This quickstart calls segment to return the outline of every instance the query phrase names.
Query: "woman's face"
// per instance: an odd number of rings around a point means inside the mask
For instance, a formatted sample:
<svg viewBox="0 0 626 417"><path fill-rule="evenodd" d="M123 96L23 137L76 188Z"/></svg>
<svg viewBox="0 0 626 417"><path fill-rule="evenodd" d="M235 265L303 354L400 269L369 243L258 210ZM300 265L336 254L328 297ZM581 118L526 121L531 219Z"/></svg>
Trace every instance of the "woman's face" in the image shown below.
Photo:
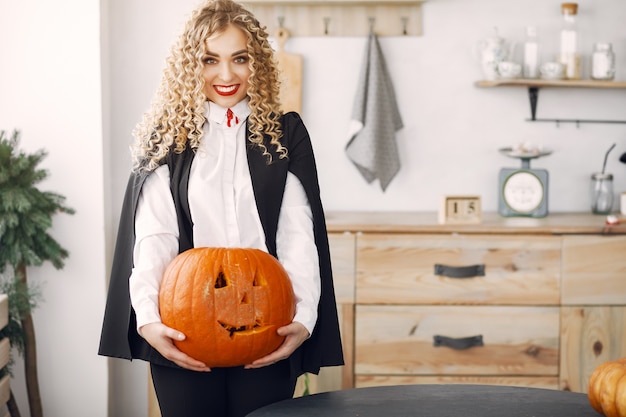
<svg viewBox="0 0 626 417"><path fill-rule="evenodd" d="M249 67L249 60L246 42L246 36L242 30L233 25L229 25L225 31L213 38L206 41L207 51L204 61L203 77L205 82L203 90L208 99L223 107L228 108L233 106L247 96L248 80L251 74Z"/></svg>

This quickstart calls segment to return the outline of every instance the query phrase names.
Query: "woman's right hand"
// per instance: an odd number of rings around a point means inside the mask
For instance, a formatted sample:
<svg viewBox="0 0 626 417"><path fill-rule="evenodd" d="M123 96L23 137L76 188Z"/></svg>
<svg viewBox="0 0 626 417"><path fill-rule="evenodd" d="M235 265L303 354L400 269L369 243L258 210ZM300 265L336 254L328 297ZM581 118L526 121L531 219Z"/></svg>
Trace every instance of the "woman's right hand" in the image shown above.
<svg viewBox="0 0 626 417"><path fill-rule="evenodd" d="M139 330L139 334L154 348L164 357L181 367L190 370L202 372L209 372L211 369L202 362L192 358L178 349L174 344L174 340L181 341L185 339L184 334L159 322L145 324Z"/></svg>

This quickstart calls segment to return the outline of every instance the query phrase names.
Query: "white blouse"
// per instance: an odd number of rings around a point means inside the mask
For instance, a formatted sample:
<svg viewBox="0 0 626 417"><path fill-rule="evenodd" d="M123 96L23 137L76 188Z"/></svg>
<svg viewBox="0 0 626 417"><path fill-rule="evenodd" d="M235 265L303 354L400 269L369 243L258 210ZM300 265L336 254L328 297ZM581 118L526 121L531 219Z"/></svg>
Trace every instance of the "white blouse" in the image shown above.
<svg viewBox="0 0 626 417"><path fill-rule="evenodd" d="M203 127L205 134L192 163L188 190L190 211L193 222L193 239L195 247L249 247L267 251L265 237L256 206L247 159L245 121L250 112L247 99L230 108L236 117L228 126L225 109L212 102L207 103L207 121ZM166 164L154 171L145 181L138 202L135 223L134 265L129 283L131 302L136 314L138 328L146 324L161 321L158 306L158 292L163 273L167 265L178 253L179 233L176 212L169 185L169 170ZM315 325L320 294L320 278L318 257L313 234L312 212L302 185L295 175L288 173L279 219L276 241L278 258L291 279L297 302L295 320L304 325L311 334Z"/></svg>

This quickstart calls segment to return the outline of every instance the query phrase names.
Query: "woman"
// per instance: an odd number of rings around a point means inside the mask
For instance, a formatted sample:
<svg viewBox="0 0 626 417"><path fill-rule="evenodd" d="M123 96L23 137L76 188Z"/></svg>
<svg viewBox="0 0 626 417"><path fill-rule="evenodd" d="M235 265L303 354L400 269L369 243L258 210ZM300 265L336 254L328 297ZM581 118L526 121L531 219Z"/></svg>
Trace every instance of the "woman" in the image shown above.
<svg viewBox="0 0 626 417"><path fill-rule="evenodd" d="M311 143L306 129L297 113L282 114L278 98L279 88L277 70L267 33L250 12L231 0L214 0L195 11L169 57L160 88L150 110L135 130L134 166L124 200L99 351L100 355L149 361L162 417L243 416L256 408L292 396L296 378L304 372L317 373L321 366L343 365L325 222ZM289 274L297 299L296 314L292 323L277 330L286 340L275 352L242 367L212 369L177 349L172 340L183 340L186 335L161 323L158 307L158 292L163 270L176 255L192 247L254 247L276 256Z"/></svg>

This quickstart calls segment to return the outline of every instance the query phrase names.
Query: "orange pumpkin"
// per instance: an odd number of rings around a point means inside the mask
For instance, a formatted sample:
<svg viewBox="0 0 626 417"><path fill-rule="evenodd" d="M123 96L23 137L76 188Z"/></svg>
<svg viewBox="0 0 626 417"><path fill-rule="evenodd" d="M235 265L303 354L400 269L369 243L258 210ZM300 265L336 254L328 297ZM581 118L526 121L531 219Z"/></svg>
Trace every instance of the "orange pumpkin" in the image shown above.
<svg viewBox="0 0 626 417"><path fill-rule="evenodd" d="M626 417L626 358L622 358L617 360L605 362L599 365L593 372L589 380L588 395L589 401L592 407L598 412L608 417Z"/></svg>
<svg viewBox="0 0 626 417"><path fill-rule="evenodd" d="M272 256L262 250L243 248L193 248L178 255L166 268L159 293L159 308L163 323L185 334L186 340L173 342L179 349L190 356L205 363L210 367L228 367L248 364L276 350L284 340L275 330L292 322L295 312L295 298L290 279L281 264Z"/></svg>

